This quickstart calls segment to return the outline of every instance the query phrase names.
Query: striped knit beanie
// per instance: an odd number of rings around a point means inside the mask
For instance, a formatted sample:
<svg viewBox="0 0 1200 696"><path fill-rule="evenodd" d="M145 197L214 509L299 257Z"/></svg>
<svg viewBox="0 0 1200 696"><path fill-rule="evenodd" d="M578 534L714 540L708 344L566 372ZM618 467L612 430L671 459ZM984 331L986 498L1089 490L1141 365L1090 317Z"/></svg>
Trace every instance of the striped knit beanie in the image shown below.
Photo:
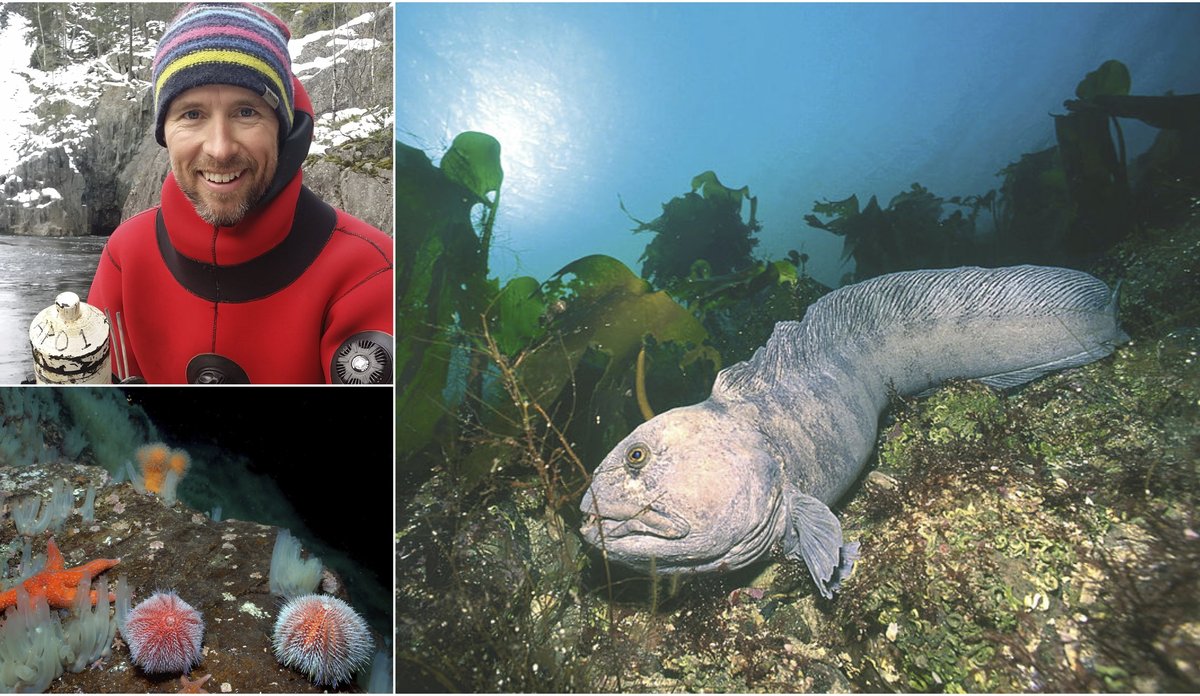
<svg viewBox="0 0 1200 696"><path fill-rule="evenodd" d="M292 129L294 98L288 42L291 33L280 19L265 9L245 3L193 3L184 7L171 22L158 44L152 66L156 114L156 140L165 147L164 122L171 101L186 90L207 84L229 84L253 90L272 106L279 121L279 136L282 141Z"/></svg>

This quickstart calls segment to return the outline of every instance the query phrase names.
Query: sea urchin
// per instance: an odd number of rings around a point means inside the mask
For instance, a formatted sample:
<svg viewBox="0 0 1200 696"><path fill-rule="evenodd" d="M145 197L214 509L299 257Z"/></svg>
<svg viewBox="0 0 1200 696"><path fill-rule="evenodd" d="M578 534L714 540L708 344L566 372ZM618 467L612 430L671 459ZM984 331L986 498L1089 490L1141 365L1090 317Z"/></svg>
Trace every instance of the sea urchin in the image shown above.
<svg viewBox="0 0 1200 696"><path fill-rule="evenodd" d="M273 643L276 657L282 664L303 671L316 685L333 686L350 678L356 672L368 664L372 658L373 642L365 620L343 601L330 595L310 594L297 597L287 602L280 610L274 630Z"/></svg>
<svg viewBox="0 0 1200 696"><path fill-rule="evenodd" d="M157 592L132 609L121 628L121 632L129 646L132 661L148 673L187 673L195 663L199 662L204 628L200 612L181 599L173 592Z"/></svg>

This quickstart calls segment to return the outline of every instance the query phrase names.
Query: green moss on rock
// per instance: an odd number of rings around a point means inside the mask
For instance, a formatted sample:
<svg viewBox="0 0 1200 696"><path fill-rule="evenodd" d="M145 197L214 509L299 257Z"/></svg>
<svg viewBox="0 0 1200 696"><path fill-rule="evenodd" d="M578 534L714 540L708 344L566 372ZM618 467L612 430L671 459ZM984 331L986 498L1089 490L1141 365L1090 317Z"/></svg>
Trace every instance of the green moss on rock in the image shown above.
<svg viewBox="0 0 1200 696"><path fill-rule="evenodd" d="M852 649L845 667L860 689L1001 691L1189 688L1195 685L1197 601L1164 600L1156 584L1200 596L1194 525L1196 493L1200 488L1200 380L1196 337L1186 332L1122 347L1112 358L1046 378L1009 397L976 383L952 383L924 399L897 404L894 421L879 437L879 467L897 482L893 490L869 486L847 506L844 518L864 520L850 535L862 539L863 559L836 603L828 642L849 640ZM875 504L888 510L885 518L867 513Z"/></svg>

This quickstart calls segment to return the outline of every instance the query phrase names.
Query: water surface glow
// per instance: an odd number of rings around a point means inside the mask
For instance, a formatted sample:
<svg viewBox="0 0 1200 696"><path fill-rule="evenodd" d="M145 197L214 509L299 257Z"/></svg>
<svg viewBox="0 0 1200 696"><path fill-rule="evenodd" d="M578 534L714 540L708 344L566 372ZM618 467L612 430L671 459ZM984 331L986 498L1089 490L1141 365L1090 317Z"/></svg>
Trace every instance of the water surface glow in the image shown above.
<svg viewBox="0 0 1200 696"><path fill-rule="evenodd" d="M419 146L437 160L458 133L471 130L493 134L501 143L505 177L496 239L501 255L524 254L557 236L562 221L574 212L566 202L588 196L585 184L597 164L595 123L604 119L607 77L605 56L591 48L590 35L576 27L564 24L549 16L530 16L503 6L435 6L428 9L444 17L456 30L414 22L399 30L402 36L409 31L407 48L397 53L398 72L406 74L398 83L397 106L407 116L397 124L400 140ZM408 7L398 7L398 24L408 22ZM531 233L528 237L512 233L514 224Z"/></svg>
<svg viewBox="0 0 1200 696"><path fill-rule="evenodd" d="M759 200L759 257L782 257L790 248L805 251L814 259L809 268L824 282L837 283L841 239L807 226L803 220L816 200L878 196L882 205L917 181L942 197L981 194L1000 185L995 173L1024 154L1053 145L1053 120L1085 74L1113 57L1129 66L1136 94L1199 93L1200 6L1189 4L829 4L401 4L397 6L397 129L400 140L422 148L437 161L455 134L469 129L487 131L501 140L506 177L490 270L501 278L524 273L543 279L566 263L587 253L610 253L633 267L649 237L629 233L634 224L619 208L619 198L641 220L656 217L663 202L686 191L693 175L712 168L728 186L748 185ZM1156 131L1126 119L1123 125L1131 156L1147 146Z"/></svg>

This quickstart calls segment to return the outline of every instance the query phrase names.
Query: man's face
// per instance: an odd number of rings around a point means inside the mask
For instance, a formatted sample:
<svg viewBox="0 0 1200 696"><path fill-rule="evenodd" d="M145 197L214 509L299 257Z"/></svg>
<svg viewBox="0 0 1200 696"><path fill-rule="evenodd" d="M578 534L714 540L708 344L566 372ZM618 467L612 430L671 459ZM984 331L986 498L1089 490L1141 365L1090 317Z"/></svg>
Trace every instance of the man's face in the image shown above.
<svg viewBox="0 0 1200 696"><path fill-rule="evenodd" d="M253 91L233 85L213 84L191 88L174 99L169 106L164 126L164 137L174 175L182 190L192 202L201 218L213 225L232 226L239 222L264 193L274 176L278 159L278 120L269 104Z"/></svg>

